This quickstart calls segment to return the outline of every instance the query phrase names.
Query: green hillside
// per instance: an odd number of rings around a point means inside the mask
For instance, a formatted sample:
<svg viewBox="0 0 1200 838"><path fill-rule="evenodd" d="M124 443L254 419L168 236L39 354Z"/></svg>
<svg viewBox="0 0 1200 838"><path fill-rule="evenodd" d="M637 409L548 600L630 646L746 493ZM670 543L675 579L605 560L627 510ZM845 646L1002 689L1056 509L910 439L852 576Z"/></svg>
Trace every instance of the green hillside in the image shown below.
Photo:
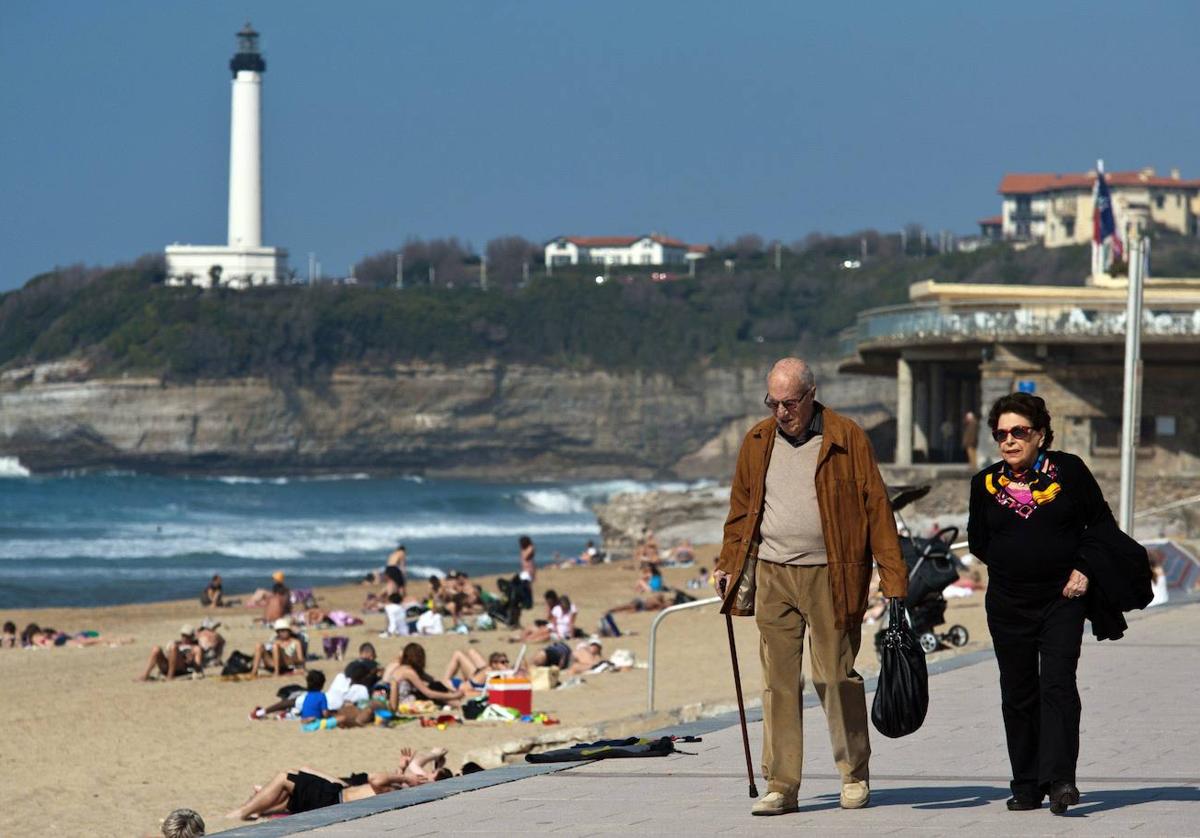
<svg viewBox="0 0 1200 838"><path fill-rule="evenodd" d="M1016 251L1004 246L940 255L900 254L896 240L870 234L867 257L859 269L842 268L843 259L860 257L863 237L812 239L803 247L779 249L780 271L775 270L775 248L742 244L713 252L697 277L655 282L645 273L615 268L604 284L596 284L596 269L556 271L550 278L539 265L524 288L484 291L459 282L453 287L280 286L240 292L171 288L161 285L161 265L152 260L104 271L67 270L43 275L0 297L0 367L74 356L87 357L99 374L154 374L176 379L257 375L298 382L318 380L339 364L371 369L413 360L460 363L491 359L575 368L685 372L699 364L723 364L767 358L794 351L816 357L833 353L836 335L863 308L904 302L910 282L922 280L1073 284L1080 282L1089 258L1086 247ZM1157 247L1155 274L1200 275L1200 242L1174 238Z"/></svg>

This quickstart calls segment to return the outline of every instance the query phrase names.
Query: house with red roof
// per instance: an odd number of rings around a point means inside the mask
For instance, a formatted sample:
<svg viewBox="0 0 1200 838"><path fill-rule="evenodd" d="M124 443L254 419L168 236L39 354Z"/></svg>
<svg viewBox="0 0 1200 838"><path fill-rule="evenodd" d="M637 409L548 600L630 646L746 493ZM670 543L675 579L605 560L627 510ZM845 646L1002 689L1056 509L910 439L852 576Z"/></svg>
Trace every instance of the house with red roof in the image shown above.
<svg viewBox="0 0 1200 838"><path fill-rule="evenodd" d="M1000 232L1004 240L1037 242L1052 247L1086 243L1092 240L1093 190L1097 172L1083 173L1012 173L1004 175L998 190L1002 197ZM1152 167L1137 171L1106 173L1118 229L1124 240L1126 224L1136 219L1185 235L1197 236L1200 216L1200 180L1184 180L1176 168L1166 177L1158 176ZM995 218L980 220L982 234L995 234Z"/></svg>
<svg viewBox="0 0 1200 838"><path fill-rule="evenodd" d="M647 266L684 265L697 258L702 258L707 252L707 245L690 245L680 240L655 233L639 236L560 236L545 244L545 263L550 270L557 266L589 264L604 265L638 265Z"/></svg>

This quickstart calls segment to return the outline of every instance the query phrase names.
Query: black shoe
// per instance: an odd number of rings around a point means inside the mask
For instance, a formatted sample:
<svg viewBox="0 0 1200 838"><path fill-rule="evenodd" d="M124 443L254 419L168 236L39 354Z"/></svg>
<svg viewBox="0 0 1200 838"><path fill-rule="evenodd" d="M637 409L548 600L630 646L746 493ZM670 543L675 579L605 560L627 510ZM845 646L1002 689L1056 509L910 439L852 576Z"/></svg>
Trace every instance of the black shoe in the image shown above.
<svg viewBox="0 0 1200 838"><path fill-rule="evenodd" d="M1051 804L1050 811L1056 815L1066 814L1068 806L1078 804L1080 800L1080 792L1073 782L1061 781L1052 784L1049 796Z"/></svg>
<svg viewBox="0 0 1200 838"><path fill-rule="evenodd" d="M1031 797L1015 796L1007 801L1006 806L1009 811L1024 811L1040 809L1042 804L1041 798L1035 799Z"/></svg>

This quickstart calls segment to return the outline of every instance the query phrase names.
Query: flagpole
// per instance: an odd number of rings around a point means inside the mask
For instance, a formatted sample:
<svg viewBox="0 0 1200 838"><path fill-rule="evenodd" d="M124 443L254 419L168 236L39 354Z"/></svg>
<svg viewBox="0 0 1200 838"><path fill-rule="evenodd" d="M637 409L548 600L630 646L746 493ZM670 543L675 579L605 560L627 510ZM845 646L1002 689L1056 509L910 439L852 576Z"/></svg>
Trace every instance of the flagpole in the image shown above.
<svg viewBox="0 0 1200 838"><path fill-rule="evenodd" d="M1103 251L1104 245L1103 240L1096 242L1094 234L1092 245L1092 266L1091 273L1092 277L1098 277L1103 273L1104 267ZM1097 159L1096 165L1098 178L1103 176L1104 168L1103 159ZM1097 189L1093 188L1093 215L1096 213Z"/></svg>
<svg viewBox="0 0 1200 838"><path fill-rule="evenodd" d="M1149 243L1136 228L1129 239L1128 268L1128 292L1126 318L1126 341L1124 365L1123 404L1121 442L1121 459L1119 520L1121 529L1129 535L1133 535L1134 500L1136 460L1136 448L1139 430L1142 375L1142 365L1140 356L1143 284Z"/></svg>

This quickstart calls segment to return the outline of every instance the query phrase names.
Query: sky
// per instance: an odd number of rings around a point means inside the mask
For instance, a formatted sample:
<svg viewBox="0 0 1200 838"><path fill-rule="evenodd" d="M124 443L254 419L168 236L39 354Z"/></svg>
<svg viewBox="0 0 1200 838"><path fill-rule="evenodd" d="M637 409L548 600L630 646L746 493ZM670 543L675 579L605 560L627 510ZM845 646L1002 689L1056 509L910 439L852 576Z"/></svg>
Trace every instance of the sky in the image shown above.
<svg viewBox="0 0 1200 838"><path fill-rule="evenodd" d="M871 2L551 1L379 2L91 0L5 0L0 5L0 266L0 292L58 264L116 264L175 243L222 244L226 239L230 74L235 32L249 19L260 33L267 65L263 93L264 244L287 248L301 274L314 251L326 275L343 275L356 260L416 237L458 236L480 250L493 237L664 233L692 242L711 242L749 232L790 243L814 231L840 233L921 223L931 230L976 233L976 220L1000 212L996 185L1010 171L1086 171L1101 156L1109 170L1180 167L1185 177L1200 177L1200 112L1196 99L1200 2Z"/></svg>

